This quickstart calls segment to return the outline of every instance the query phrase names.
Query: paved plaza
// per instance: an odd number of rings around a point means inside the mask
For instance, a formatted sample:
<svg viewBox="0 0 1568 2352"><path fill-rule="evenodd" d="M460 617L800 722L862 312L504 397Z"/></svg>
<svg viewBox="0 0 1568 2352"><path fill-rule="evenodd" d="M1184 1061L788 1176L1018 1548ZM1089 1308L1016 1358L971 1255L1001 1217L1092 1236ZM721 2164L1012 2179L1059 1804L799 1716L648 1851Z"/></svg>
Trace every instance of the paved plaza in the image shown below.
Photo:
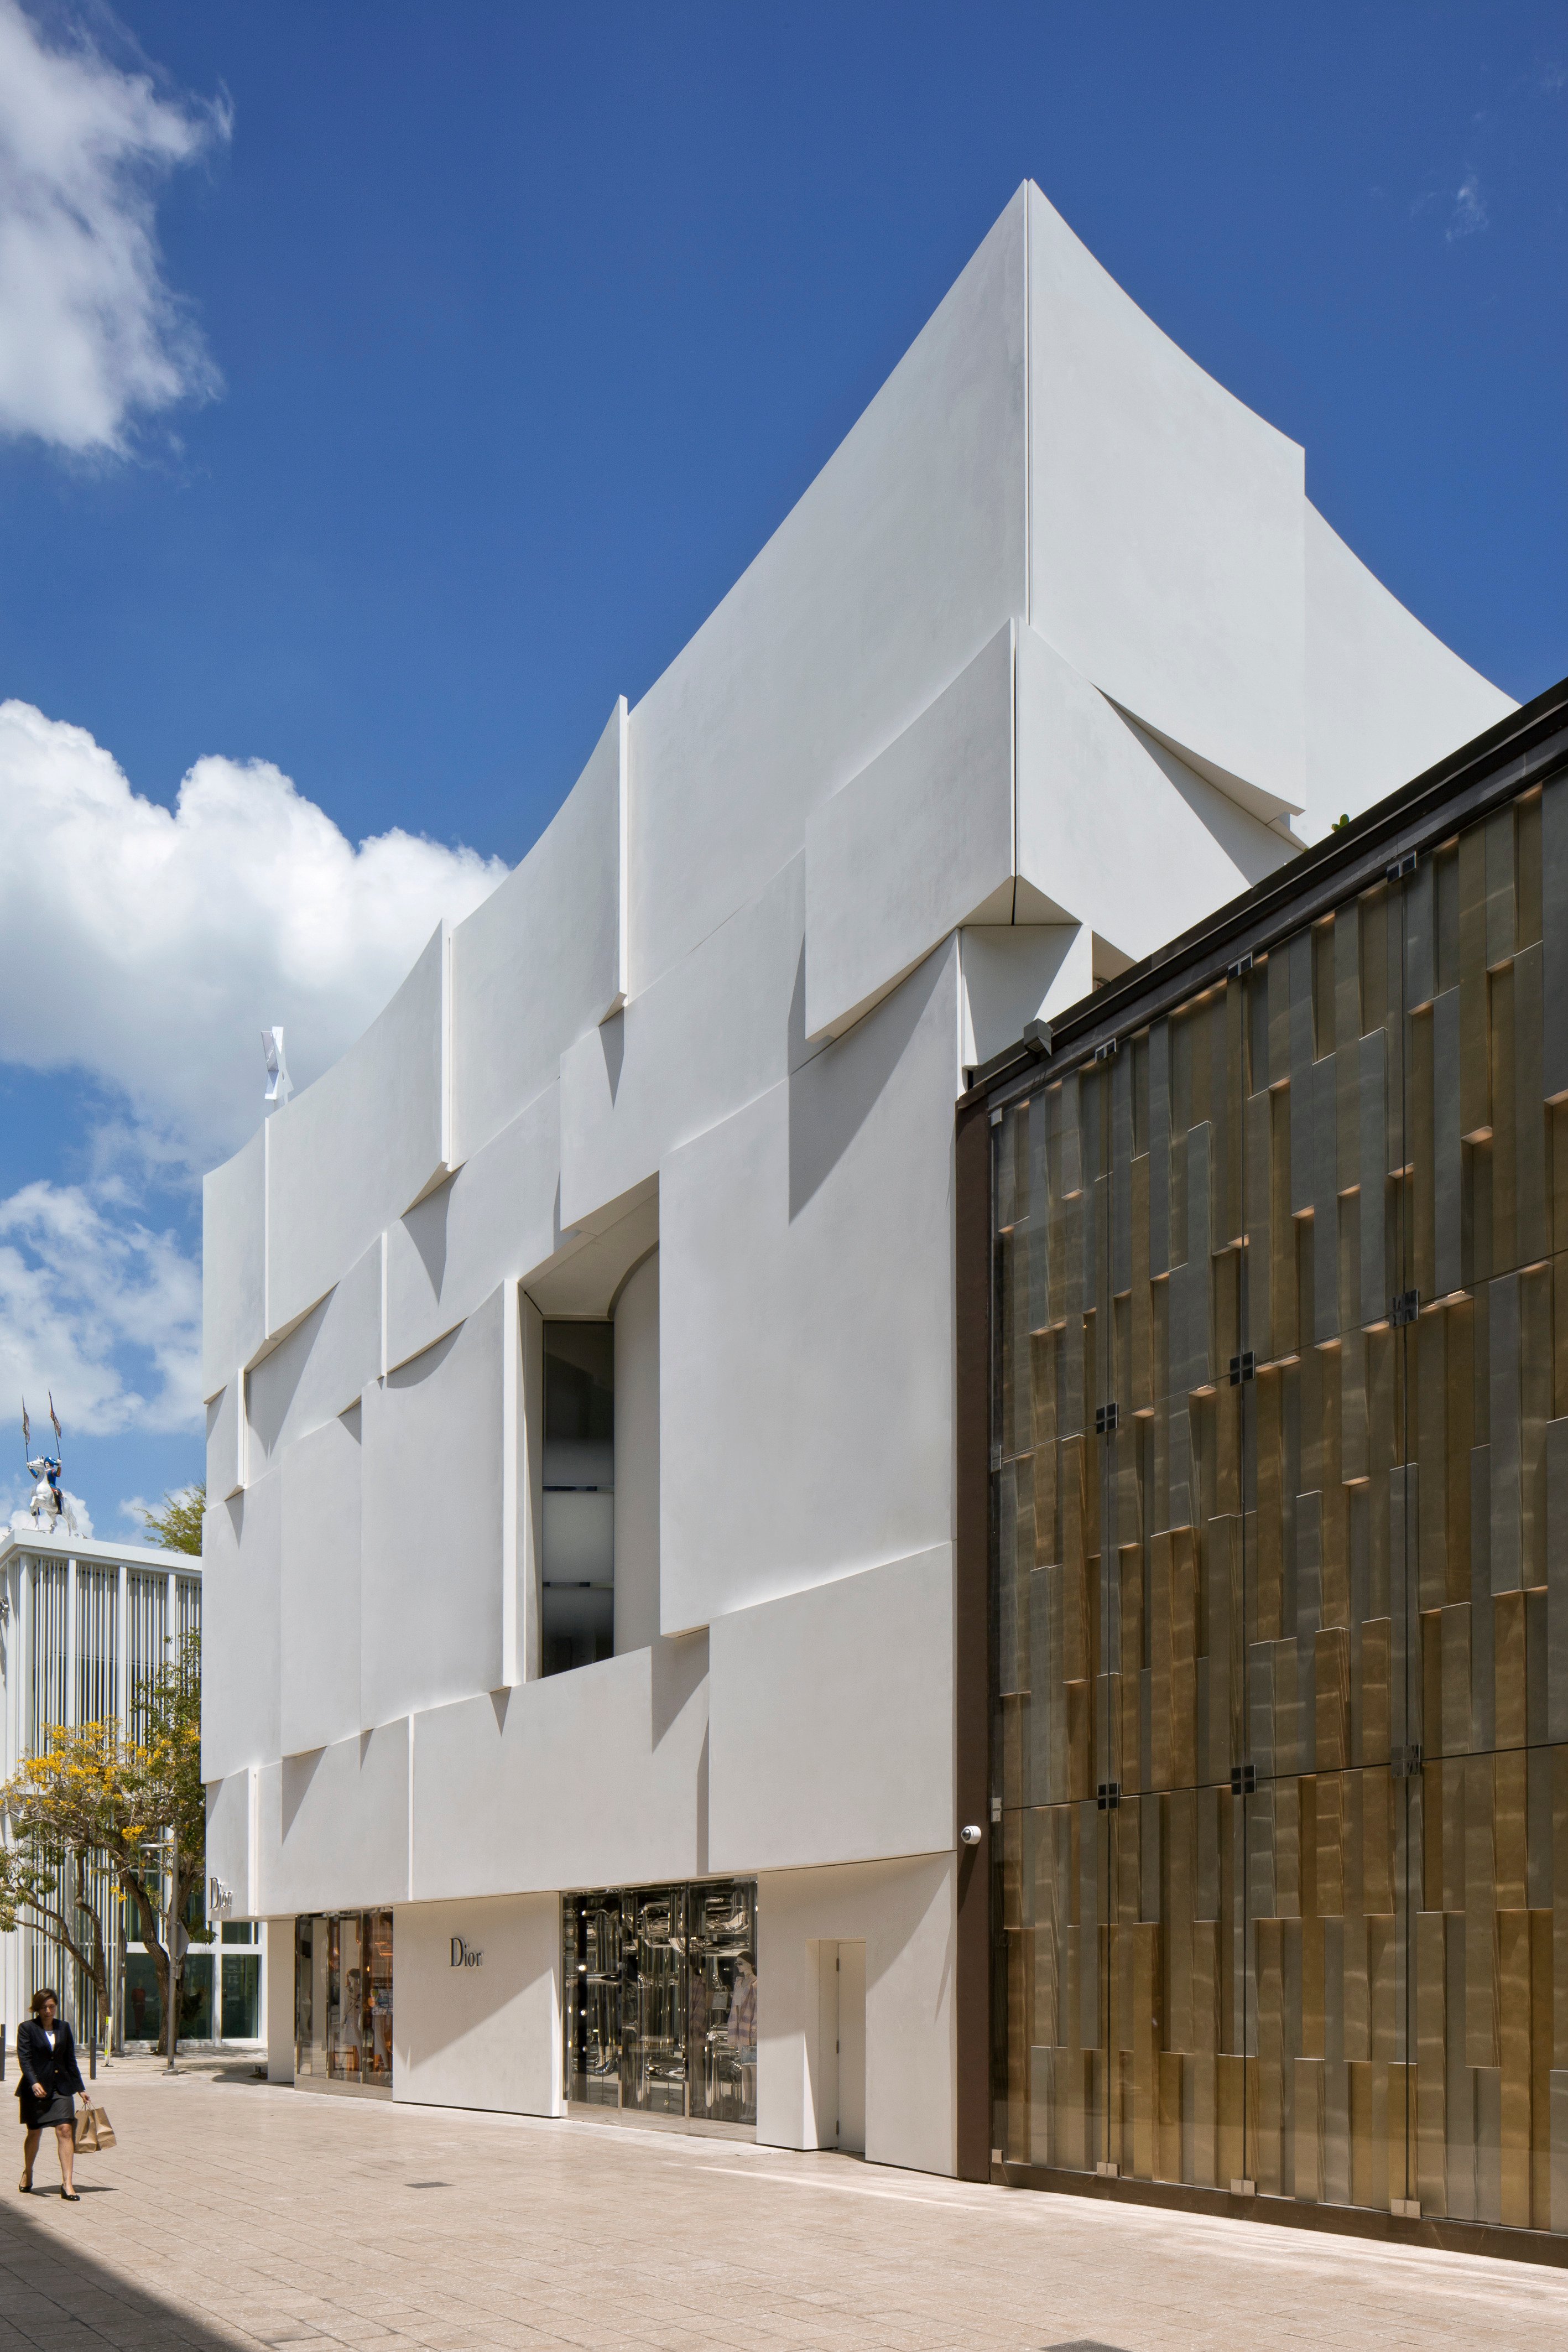
<svg viewBox="0 0 1568 2352"><path fill-rule="evenodd" d="M1506 2263L1384 2247L1291 2231L944 2182L831 2156L785 2155L737 2143L315 2096L254 2082L244 2068L193 2068L170 2083L133 2060L99 2077L121 2144L78 2165L79 2207L48 2194L22 2199L8 2174L0 2231L0 2349L363 2345L468 2352L552 2347L755 2347L755 2352L874 2347L906 2352L1071 2346L1142 2352L1177 2347L1506 2348L1568 2344L1568 2273ZM57 2179L49 2151L37 2178Z"/></svg>

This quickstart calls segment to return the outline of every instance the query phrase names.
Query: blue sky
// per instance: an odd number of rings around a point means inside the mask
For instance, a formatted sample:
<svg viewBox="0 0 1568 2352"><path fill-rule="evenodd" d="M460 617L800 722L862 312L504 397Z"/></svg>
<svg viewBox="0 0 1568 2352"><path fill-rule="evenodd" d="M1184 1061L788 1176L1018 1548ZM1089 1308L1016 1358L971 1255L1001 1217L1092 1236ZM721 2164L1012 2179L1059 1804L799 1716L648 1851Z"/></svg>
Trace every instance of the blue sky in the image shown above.
<svg viewBox="0 0 1568 2352"><path fill-rule="evenodd" d="M197 1174L259 1111L259 1020L287 1018L297 1076L309 1076L361 1027L445 906L460 909L526 849L570 783L619 692L636 699L720 597L858 415L1026 174L1156 321L1240 397L1306 446L1309 495L1380 577L1462 655L1521 698L1567 669L1568 16L1562 6L1168 7L1032 5L459 7L128 0L114 16L0 4L0 696L41 714L0 730L0 806L11 828L0 949L0 1383L54 1381L72 1447L67 1468L101 1534L121 1531L120 1506L199 1470L192 1354ZM7 228L41 237L42 278L16 268ZM5 57L39 78L33 100L5 100ZM85 257L70 228L84 208L102 234Z"/></svg>

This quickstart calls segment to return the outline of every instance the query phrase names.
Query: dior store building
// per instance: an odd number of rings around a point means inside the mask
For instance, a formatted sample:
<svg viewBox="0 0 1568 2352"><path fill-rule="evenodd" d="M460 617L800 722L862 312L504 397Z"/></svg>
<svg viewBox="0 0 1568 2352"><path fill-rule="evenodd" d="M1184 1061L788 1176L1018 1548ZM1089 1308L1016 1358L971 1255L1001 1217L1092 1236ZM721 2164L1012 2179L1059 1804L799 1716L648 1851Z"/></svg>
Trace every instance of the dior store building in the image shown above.
<svg viewBox="0 0 1568 2352"><path fill-rule="evenodd" d="M441 928L356 1045L206 1179L204 1383L209 1418L204 1761L213 1868L292 1953L269 1973L268 2065L277 2078L339 2094L747 2135L941 2173L1107 2155L1104 2086L1083 2035L1105 1909L1075 1915L1077 1989L1059 2013L1040 1994L1042 1943L1016 1963L988 1929L995 1903L1015 1902L1021 1811L1093 1801L988 1779L988 1324L977 1352L957 1208L974 1071L1110 987L1182 927L1286 872L1343 812L1370 808L1512 706L1395 602L1305 495L1303 452L1202 373L1109 278L1034 186L1021 188L866 413L693 640L634 704L618 702L557 814L522 862L466 920ZM1073 1652L1041 1752L1086 1756L1098 1669ZM1013 1990L1032 1968L1038 2004L1014 2035ZM988 1297L989 1179L982 1176L980 1292Z"/></svg>

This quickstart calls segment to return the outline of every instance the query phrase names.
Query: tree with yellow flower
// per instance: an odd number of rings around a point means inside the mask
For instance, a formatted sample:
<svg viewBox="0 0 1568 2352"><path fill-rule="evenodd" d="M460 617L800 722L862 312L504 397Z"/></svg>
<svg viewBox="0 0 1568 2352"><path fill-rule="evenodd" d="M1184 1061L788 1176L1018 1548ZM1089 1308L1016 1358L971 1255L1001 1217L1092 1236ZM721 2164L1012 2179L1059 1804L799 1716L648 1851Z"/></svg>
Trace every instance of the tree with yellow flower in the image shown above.
<svg viewBox="0 0 1568 2352"><path fill-rule="evenodd" d="M170 1968L166 1938L167 1920L181 1918L204 1872L204 1795L201 1780L199 1637L190 1637L178 1660L147 1680L139 1694L140 1739L128 1738L113 1718L73 1727L48 1726L42 1752L26 1759L0 1792L5 1835L0 1843L0 1927L34 1925L78 1962L96 1987L102 2018L110 2011L108 1958L112 1940L112 1900L123 1895L136 1916L141 1938L153 1958L163 2015L169 2017ZM177 1839L178 1882L165 1911L166 1852L172 1831Z"/></svg>

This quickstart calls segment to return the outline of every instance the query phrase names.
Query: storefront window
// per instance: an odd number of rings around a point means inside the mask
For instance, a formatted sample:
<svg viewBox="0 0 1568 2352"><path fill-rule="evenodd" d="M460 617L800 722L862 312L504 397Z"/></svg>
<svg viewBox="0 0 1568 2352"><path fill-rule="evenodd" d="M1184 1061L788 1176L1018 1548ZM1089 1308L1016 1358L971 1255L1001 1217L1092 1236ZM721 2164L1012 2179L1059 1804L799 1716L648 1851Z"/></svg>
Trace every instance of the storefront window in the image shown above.
<svg viewBox="0 0 1568 2352"><path fill-rule="evenodd" d="M574 2103L691 2122L756 2126L757 1980L757 1899L754 1881L599 1892L565 1898L566 2068L569 2099Z"/></svg>
<svg viewBox="0 0 1568 2352"><path fill-rule="evenodd" d="M249 2041L260 2039L260 1955L235 1955L225 1952L222 1957L222 2011L221 2032L223 2039Z"/></svg>
<svg viewBox="0 0 1568 2352"><path fill-rule="evenodd" d="M297 1923L296 1973L296 2077L351 2089L391 2091L392 2011L392 1913L384 1910L302 1917Z"/></svg>
<svg viewBox="0 0 1568 2352"><path fill-rule="evenodd" d="M132 1951L127 1953L124 1965L123 2031L126 2040L157 2042L162 2035L162 2011L155 1964L151 1953Z"/></svg>
<svg viewBox="0 0 1568 2352"><path fill-rule="evenodd" d="M213 2039L213 1958L210 1953L188 1952L179 1977L179 2036L183 2040L202 2042Z"/></svg>

